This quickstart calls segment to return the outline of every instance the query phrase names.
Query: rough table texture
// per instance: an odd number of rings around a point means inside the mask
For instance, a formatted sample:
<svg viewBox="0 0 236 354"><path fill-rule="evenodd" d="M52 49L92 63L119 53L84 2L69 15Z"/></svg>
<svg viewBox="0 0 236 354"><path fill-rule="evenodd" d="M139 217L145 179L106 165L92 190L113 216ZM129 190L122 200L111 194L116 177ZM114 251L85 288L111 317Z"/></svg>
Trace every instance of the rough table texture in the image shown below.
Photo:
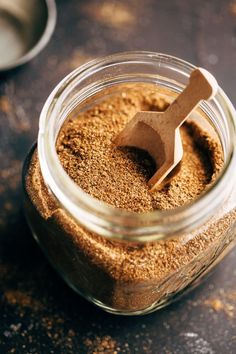
<svg viewBox="0 0 236 354"><path fill-rule="evenodd" d="M169 1L143 0L98 1L58 0L58 21L55 33L47 48L34 60L26 66L0 78L0 309L0 353L116 353L182 353L191 354L236 353L236 249L232 252L220 265L212 276L201 286L179 302L153 314L137 318L121 318L104 313L82 299L66 286L52 269L31 236L23 215L21 201L21 167L25 154L37 135L39 113L46 98L54 86L65 74L89 59L101 55L119 51L141 49L168 53L177 56L204 67L213 73L234 103L236 103L236 92L235 88L236 76L236 2L225 0L212 1L200 0L173 0Z"/></svg>

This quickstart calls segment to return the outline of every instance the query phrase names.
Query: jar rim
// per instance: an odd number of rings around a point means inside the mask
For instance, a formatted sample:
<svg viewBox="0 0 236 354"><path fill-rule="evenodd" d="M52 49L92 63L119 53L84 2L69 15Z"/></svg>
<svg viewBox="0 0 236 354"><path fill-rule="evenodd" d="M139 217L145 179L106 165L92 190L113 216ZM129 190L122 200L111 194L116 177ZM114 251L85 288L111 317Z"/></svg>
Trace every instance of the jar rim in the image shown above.
<svg viewBox="0 0 236 354"><path fill-rule="evenodd" d="M225 187L229 189L230 181L235 174L236 168L236 113L229 99L220 87L214 100L223 109L229 129L230 139L230 146L228 155L221 171L212 185L196 199L183 206L167 210L156 210L144 213L138 213L117 208L93 197L81 189L68 175L63 168L56 151L55 143L52 143L52 130L56 115L66 95L76 81L88 76L105 66L110 65L123 61L138 61L153 60L164 65L171 65L188 77L195 66L179 58L166 54L142 51L134 51L115 54L95 59L77 68L64 78L55 88L49 96L42 110L40 117L38 140L38 151L41 170L46 185L69 214L92 231L107 237L132 240L141 240L150 241L164 238L184 230L192 228L209 215L206 211L210 204L213 210L220 205L225 194Z"/></svg>

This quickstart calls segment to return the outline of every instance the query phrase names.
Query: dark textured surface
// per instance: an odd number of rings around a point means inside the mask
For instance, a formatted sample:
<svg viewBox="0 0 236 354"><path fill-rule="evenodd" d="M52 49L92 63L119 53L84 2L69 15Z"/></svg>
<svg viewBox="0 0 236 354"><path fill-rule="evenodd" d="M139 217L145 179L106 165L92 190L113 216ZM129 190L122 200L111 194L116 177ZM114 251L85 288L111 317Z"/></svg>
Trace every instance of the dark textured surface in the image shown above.
<svg viewBox="0 0 236 354"><path fill-rule="evenodd" d="M139 49L163 52L177 56L208 69L214 74L235 105L236 101L236 69L236 2L227 0L215 1L176 0L168 1L160 0L96 1L58 0L58 21L55 33L47 48L34 60L26 66L0 78L0 342L0 353L88 353L96 350L96 343L105 336L110 336L115 349L106 352L113 353L116 349L118 353L182 353L191 354L236 353L236 250L232 251L220 265L212 276L201 286L179 302L153 314L137 318L123 318L106 314L85 301L68 288L51 268L31 236L22 213L20 178L22 162L27 151L37 134L39 113L46 98L57 82L68 72L90 58L118 51Z"/></svg>

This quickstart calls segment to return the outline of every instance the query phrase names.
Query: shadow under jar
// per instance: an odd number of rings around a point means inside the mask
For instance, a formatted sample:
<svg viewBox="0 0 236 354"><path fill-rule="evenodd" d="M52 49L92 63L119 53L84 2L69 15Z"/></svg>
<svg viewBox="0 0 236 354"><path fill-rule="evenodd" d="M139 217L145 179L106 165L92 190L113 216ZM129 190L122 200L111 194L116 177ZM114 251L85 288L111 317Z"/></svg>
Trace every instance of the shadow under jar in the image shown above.
<svg viewBox="0 0 236 354"><path fill-rule="evenodd" d="M187 121L195 123L219 144L222 154L222 166L212 182L200 195L182 206L166 210L154 210L146 212L133 212L117 208L93 197L80 188L67 174L60 161L56 149L57 139L64 124L112 97L121 95L126 89L151 87L168 104L182 91L194 66L177 58L162 54L145 52L127 52L95 60L84 65L70 74L56 87L47 100L41 114L38 141L38 146L34 146L26 159L23 174L25 212L34 236L52 264L68 284L77 292L90 301L109 312L126 315L137 315L151 312L165 306L196 285L225 255L235 243L236 198L234 183L236 172L236 157L235 150L236 136L235 111L225 93L220 89L214 99L208 102L203 102Z"/></svg>

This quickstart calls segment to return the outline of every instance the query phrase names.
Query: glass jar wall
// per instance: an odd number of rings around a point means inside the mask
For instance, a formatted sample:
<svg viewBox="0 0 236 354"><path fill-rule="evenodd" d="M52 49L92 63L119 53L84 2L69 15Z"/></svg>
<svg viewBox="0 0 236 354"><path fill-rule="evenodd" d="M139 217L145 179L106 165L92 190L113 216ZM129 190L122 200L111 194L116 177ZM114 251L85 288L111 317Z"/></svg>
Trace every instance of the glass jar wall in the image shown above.
<svg viewBox="0 0 236 354"><path fill-rule="evenodd" d="M33 147L25 162L23 176L26 215L34 236L52 264L71 287L87 299L108 311L126 315L147 313L166 305L199 282L201 278L213 268L233 246L235 241L236 193L232 187L236 172L235 151L235 112L229 100L220 88L214 100L202 103L200 107L190 118L203 128L218 141L223 151L224 164L218 176L208 189L197 198L186 205L169 210L157 210L144 213L137 213L125 211L97 200L79 188L66 173L59 160L55 147L58 135L63 124L106 99L118 95L126 88L149 86L156 90L167 102L171 102L187 83L193 66L179 59L166 55L144 52L129 52L115 55L90 62L68 75L55 89L49 97L41 114L38 141L38 146Z"/></svg>

